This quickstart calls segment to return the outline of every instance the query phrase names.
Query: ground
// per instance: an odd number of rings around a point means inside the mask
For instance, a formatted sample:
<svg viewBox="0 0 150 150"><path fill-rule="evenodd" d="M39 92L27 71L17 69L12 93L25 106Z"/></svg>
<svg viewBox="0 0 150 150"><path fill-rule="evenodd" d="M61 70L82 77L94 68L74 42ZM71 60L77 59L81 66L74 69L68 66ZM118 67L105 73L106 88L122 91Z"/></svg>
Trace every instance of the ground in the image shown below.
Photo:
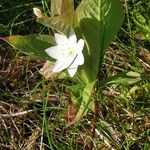
<svg viewBox="0 0 150 150"><path fill-rule="evenodd" d="M141 79L131 84L120 84L122 83L108 85L103 89L100 88L96 95L98 103L97 111L98 109L95 137L93 139L92 130L93 125L92 125L94 113L90 112L76 125L70 127L66 127L68 114L67 113L69 110L69 115L73 115L74 108L71 106L69 101L70 97L69 93L66 92L64 87L68 85L68 80L63 80L45 79L39 72L46 61L22 54L21 51L14 49L3 41L0 41L0 126L0 149L16 150L20 149L24 150L45 149L60 149L64 150L69 149L90 149L91 145L92 145L94 149L110 149L133 150L149 150L150 146L150 108L150 54L149 50L150 46L148 39L142 39L140 35L144 34L136 25L132 16L133 6L140 6L142 14L148 17L148 12L142 12L143 8L145 9L149 6L148 1L140 2L133 1L129 2L125 0L122 3L126 17L123 25L116 38L107 49L105 58L100 72L99 81L120 73L126 71L133 71L138 73L141 75ZM49 30L36 22L32 11L33 5L42 6L42 2L40 0L35 2L30 0L26 1L14 1L5 0L0 3L2 9L0 11L0 36L7 36L17 34L25 35L35 33L44 32L48 34ZM80 2L76 1L76 5Z"/></svg>

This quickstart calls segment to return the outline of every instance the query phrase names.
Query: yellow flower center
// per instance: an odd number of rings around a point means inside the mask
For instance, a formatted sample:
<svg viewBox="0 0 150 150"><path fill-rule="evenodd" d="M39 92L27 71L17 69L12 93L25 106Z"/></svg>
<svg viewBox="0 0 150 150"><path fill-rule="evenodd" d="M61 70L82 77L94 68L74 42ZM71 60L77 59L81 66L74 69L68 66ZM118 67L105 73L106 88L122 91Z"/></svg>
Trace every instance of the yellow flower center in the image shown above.
<svg viewBox="0 0 150 150"><path fill-rule="evenodd" d="M75 55L74 51L70 49L68 52L68 56L71 57Z"/></svg>

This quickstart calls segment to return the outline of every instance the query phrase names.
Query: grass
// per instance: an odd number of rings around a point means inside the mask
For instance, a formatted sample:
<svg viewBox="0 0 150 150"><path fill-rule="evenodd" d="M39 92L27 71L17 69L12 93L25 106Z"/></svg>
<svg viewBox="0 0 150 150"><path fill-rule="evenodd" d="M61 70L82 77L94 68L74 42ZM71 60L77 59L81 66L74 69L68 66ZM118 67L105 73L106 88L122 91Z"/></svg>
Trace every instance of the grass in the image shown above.
<svg viewBox="0 0 150 150"><path fill-rule="evenodd" d="M148 1L130 1L124 0L122 3L126 16L124 23L115 41L111 44L107 50L101 73L100 80L106 78L123 71L135 71L142 74L143 77L141 81L130 85L124 84L115 84L106 87L102 91L100 90L95 94L99 104L98 111L98 118L96 126L97 132L94 139L91 134L93 118L92 112L89 112L87 116L82 119L80 123L71 127L66 127L68 106L73 112L73 110L69 104L69 94L65 92L64 88L68 83L63 80L55 81L51 79L47 80L39 74L39 69L43 66L44 62L22 54L18 51L13 49L2 41L0 47L1 60L0 63L0 149L12 149L16 150L20 149L24 150L45 149L77 150L86 149L90 149L91 141L95 150L101 149L142 150L150 150L150 108L150 60L149 43L147 39L134 38L137 32L144 33L136 26L132 14L134 8L144 8L148 5ZM2 9L0 11L0 34L3 36L14 34L19 34L23 35L35 33L46 33L51 31L36 23L31 9L36 6L43 7L43 10L48 11L48 1L35 1L31 0L25 1L13 1L5 0L0 3ZM144 12L144 15L148 16L148 12ZM76 4L80 3L76 0Z"/></svg>

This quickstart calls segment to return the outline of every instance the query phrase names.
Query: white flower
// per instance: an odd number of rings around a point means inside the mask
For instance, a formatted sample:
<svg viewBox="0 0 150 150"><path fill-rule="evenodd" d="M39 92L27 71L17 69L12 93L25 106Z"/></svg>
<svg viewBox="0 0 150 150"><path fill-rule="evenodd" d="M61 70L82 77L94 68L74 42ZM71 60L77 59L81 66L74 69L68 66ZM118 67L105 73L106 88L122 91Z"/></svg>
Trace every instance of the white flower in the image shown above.
<svg viewBox="0 0 150 150"><path fill-rule="evenodd" d="M52 71L55 72L60 72L64 70L65 69L67 69L68 72L71 77L73 77L75 74L79 65L82 65L84 62L84 57L82 53L82 52L84 45L84 41L85 40L81 39L77 42L77 38L75 34L73 29L71 29L70 32L68 39L67 36L60 34L56 33L54 34L56 42L57 45L46 49L47 54L56 60L54 67Z"/></svg>

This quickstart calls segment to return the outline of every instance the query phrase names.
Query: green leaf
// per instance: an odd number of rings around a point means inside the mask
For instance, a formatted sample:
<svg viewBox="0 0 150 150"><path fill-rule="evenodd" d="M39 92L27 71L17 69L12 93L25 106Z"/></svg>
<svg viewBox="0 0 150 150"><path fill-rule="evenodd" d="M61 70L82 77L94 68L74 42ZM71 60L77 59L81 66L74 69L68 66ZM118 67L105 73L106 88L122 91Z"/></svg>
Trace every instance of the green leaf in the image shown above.
<svg viewBox="0 0 150 150"><path fill-rule="evenodd" d="M52 29L57 31L58 32L62 33L66 35L68 35L68 34L70 30L70 26L73 26L74 24L74 19L75 17L76 19L75 14L74 12L68 12L64 13L60 16L52 17L48 17L44 16L40 18L37 18L37 22L38 22Z"/></svg>
<svg viewBox="0 0 150 150"><path fill-rule="evenodd" d="M61 13L62 0L51 0L51 17L57 16L62 14Z"/></svg>
<svg viewBox="0 0 150 150"><path fill-rule="evenodd" d="M139 73L130 71L131 72L123 72L119 74L112 76L106 79L101 82L100 83L101 88L105 86L105 85L112 84L132 84L137 82L141 80L141 75Z"/></svg>
<svg viewBox="0 0 150 150"><path fill-rule="evenodd" d="M31 54L31 55L40 57L40 58L48 60L48 59L51 60L51 59L47 54L45 51L46 48L50 47L55 44L54 39L52 36L46 35L29 35L25 36L15 35L17 36L12 36L4 37L0 38L2 39L12 46L18 49L27 54Z"/></svg>
<svg viewBox="0 0 150 150"><path fill-rule="evenodd" d="M140 11L139 13L136 9L133 13L133 17L134 21L144 32L149 33L150 33L150 20L146 20L146 18L140 14Z"/></svg>
<svg viewBox="0 0 150 150"><path fill-rule="evenodd" d="M89 77L90 82L94 81L96 78L100 67L102 63L105 51L105 50L110 43L114 38L117 32L122 24L124 16L121 7L118 2L117 0L82 0L82 1L76 11L80 28L83 35L87 43L88 50L86 51L86 55L89 56L88 61L86 58L85 62L86 66L85 67L85 71Z"/></svg>
<svg viewBox="0 0 150 150"><path fill-rule="evenodd" d="M53 29L54 30L58 31L56 32L65 33L63 34L68 35L70 30L70 26L74 26L74 23L75 25L77 21L75 12L74 11L74 5L73 0L52 0L51 3L51 17L44 16L39 18L37 18L37 21L42 24Z"/></svg>
<svg viewBox="0 0 150 150"><path fill-rule="evenodd" d="M90 111L93 107L94 101L92 98L93 88L96 82L95 81L93 82L88 84L84 89L82 95L82 100L80 105L76 116L73 121L68 125L70 125L74 124L74 123L79 121L88 111L89 109Z"/></svg>
<svg viewBox="0 0 150 150"><path fill-rule="evenodd" d="M141 14L140 10L136 10L136 8L133 12L133 19L135 23L141 32L137 32L135 35L136 38L142 40L150 40L150 20L147 18L141 15Z"/></svg>
<svg viewBox="0 0 150 150"><path fill-rule="evenodd" d="M51 17L58 16L59 16L64 13L69 12L73 12L74 10L74 4L73 0L51 0Z"/></svg>

